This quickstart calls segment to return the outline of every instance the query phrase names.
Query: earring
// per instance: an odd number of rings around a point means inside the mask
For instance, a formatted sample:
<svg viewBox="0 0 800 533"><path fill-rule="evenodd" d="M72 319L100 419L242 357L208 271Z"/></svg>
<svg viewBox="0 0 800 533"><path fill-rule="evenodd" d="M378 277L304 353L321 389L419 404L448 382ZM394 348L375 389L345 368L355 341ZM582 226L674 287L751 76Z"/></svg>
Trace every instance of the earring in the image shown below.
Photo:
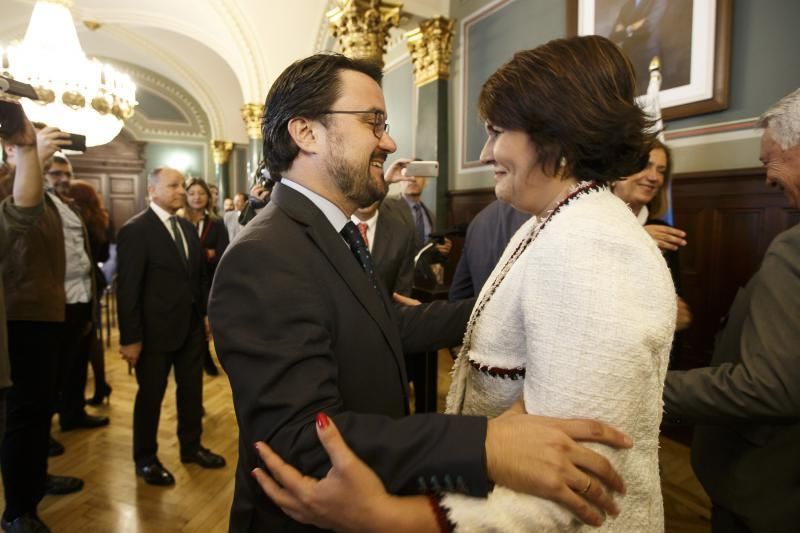
<svg viewBox="0 0 800 533"><path fill-rule="evenodd" d="M562 168L566 167L567 161L564 155L560 159L560 167Z"/></svg>

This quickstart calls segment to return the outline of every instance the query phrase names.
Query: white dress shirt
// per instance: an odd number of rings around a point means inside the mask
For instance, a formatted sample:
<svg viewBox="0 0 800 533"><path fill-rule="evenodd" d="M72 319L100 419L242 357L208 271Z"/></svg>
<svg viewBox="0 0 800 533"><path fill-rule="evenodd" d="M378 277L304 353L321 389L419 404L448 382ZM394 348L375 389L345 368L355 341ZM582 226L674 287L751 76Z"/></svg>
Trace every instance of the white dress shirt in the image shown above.
<svg viewBox="0 0 800 533"><path fill-rule="evenodd" d="M280 181L280 183L298 192L310 200L316 207L320 209L337 233L340 233L348 221L348 219L341 209L327 199L303 186L284 177Z"/></svg>
<svg viewBox="0 0 800 533"><path fill-rule="evenodd" d="M356 216L355 214L351 215L351 221L357 226L362 223L367 225L367 234L368 248L371 254L372 253L374 240L379 212L378 209L369 220L363 221Z"/></svg>
<svg viewBox="0 0 800 533"><path fill-rule="evenodd" d="M172 215L158 205L154 202L150 202L150 207L163 223L172 239L175 240L175 237L172 231L172 227L169 219L173 216L178 217L176 215ZM185 233L181 227L180 222L176 221L178 229L181 233L186 258L189 258L188 242Z"/></svg>
<svg viewBox="0 0 800 533"><path fill-rule="evenodd" d="M48 195L56 205L62 224L65 247L65 277L64 284L66 304L85 303L90 302L92 298L91 269L91 261L86 251L86 245L84 237L84 227L81 218L55 194L48 191Z"/></svg>

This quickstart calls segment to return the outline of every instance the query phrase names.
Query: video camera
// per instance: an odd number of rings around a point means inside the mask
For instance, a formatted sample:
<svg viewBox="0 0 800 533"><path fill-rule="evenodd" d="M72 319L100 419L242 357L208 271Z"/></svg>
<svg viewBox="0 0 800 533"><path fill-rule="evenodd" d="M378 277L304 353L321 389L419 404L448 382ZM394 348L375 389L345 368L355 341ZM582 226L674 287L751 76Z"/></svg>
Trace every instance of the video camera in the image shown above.
<svg viewBox="0 0 800 533"><path fill-rule="evenodd" d="M9 139L19 132L23 127L25 119L25 113L19 101L0 100L0 139ZM7 95L18 98L23 97L38 101L38 95L32 86L4 76L0 76L0 94ZM61 146L61 150L68 150L76 152L86 152L86 136L70 133L70 144ZM46 127L46 126L37 124L36 126Z"/></svg>

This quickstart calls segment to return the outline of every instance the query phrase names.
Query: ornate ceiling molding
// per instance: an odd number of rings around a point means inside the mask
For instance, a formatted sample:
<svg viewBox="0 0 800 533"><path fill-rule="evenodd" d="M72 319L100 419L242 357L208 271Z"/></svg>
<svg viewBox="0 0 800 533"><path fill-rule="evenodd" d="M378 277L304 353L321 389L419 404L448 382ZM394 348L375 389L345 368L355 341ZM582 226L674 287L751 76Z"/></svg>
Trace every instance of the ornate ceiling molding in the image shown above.
<svg viewBox="0 0 800 533"><path fill-rule="evenodd" d="M76 19L84 20L88 19L100 21L104 24L103 30L107 30L109 24L120 25L138 25L157 28L178 33L218 51L230 48L236 51L234 55L220 53L221 58L226 61L238 79L243 94L246 100L249 92L262 93L265 79L264 63L259 46L250 38L255 34L253 30L248 28L244 18L238 12L233 0L213 0L212 8L217 12L228 31L225 39L216 39L209 33L208 28L191 24L185 20L154 12L131 9L74 9ZM230 62L230 56L242 60L241 62ZM230 42L236 42L235 46L231 47Z"/></svg>
<svg viewBox="0 0 800 533"><path fill-rule="evenodd" d="M171 81L154 72L139 66L107 58L102 58L132 77L139 87L154 93L168 101L187 117L187 123L183 124L169 121L150 120L142 114L136 113L127 121L125 126L137 139L142 140L167 137L194 138L201 142L211 137L208 119L200 104L188 93Z"/></svg>
<svg viewBox="0 0 800 533"><path fill-rule="evenodd" d="M266 61L262 54L262 50L258 43L254 41L253 36L257 35L256 30L249 25L246 18L242 15L239 5L233 0L214 0L212 4L217 12L222 15L236 43L237 52L246 59L245 66L247 74L247 79L242 81L245 102L256 101L262 101L266 96L267 86Z"/></svg>
<svg viewBox="0 0 800 533"><path fill-rule="evenodd" d="M206 84L202 81L190 70L185 66L186 64L153 42L131 31L118 27L105 29L116 38L150 54L160 59L171 69L180 75L187 81L186 90L190 92L205 112L210 129L210 136L215 137L224 136L222 129L222 114L215 101L210 95L210 91Z"/></svg>

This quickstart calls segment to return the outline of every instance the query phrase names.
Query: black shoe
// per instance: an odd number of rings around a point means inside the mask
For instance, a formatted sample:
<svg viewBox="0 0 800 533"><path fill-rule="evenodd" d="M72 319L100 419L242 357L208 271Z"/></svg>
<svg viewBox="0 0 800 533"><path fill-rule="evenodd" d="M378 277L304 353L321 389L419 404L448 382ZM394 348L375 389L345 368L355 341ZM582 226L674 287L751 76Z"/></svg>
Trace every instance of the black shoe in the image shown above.
<svg viewBox="0 0 800 533"><path fill-rule="evenodd" d="M45 488L45 493L49 495L64 495L80 491L83 488L84 484L83 480L75 477L67 476L58 476L48 474L47 476Z"/></svg>
<svg viewBox="0 0 800 533"><path fill-rule="evenodd" d="M212 452L205 448L201 447L195 454L188 456L181 455L181 463L195 463L204 468L212 469L223 468L226 464L225 459L221 456Z"/></svg>
<svg viewBox="0 0 800 533"><path fill-rule="evenodd" d="M77 429L88 429L106 426L109 424L109 418L105 416L97 416L86 414L76 420L67 422L66 423L62 421L60 425L62 431L69 431Z"/></svg>
<svg viewBox="0 0 800 533"><path fill-rule="evenodd" d="M175 480L172 474L164 468L156 458L154 461L148 464L140 466L136 465L136 475L143 478L146 483L153 485L166 486L175 484Z"/></svg>
<svg viewBox="0 0 800 533"><path fill-rule="evenodd" d="M48 457L54 457L58 456L63 455L65 451L65 447L59 442L50 436L49 438L48 453Z"/></svg>
<svg viewBox="0 0 800 533"><path fill-rule="evenodd" d="M29 514L25 514L11 521L6 521L4 518L0 523L1 528L8 533L50 533L50 529L37 517Z"/></svg>
<svg viewBox="0 0 800 533"><path fill-rule="evenodd" d="M86 403L94 406L98 406L102 404L106 401L110 404L110 397L112 389L107 383L103 383L96 387L95 395L91 398L86 400Z"/></svg>

